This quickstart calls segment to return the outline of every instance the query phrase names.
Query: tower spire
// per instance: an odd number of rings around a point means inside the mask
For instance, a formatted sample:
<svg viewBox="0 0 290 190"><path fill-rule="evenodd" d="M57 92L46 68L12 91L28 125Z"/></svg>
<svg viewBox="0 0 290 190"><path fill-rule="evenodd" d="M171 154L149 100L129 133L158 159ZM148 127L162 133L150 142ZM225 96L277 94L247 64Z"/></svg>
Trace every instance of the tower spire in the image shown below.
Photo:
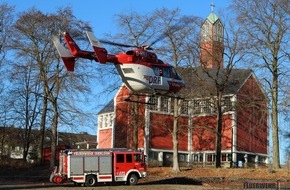
<svg viewBox="0 0 290 190"><path fill-rule="evenodd" d="M212 12L214 12L214 8L215 6L213 1L211 4L211 8Z"/></svg>
<svg viewBox="0 0 290 190"><path fill-rule="evenodd" d="M212 1L211 6L212 11L210 14L204 22L202 26L201 35L201 41L200 46L201 50L201 60L200 60L203 67L210 68L223 68L223 60L224 46L223 41L224 37L223 30L223 26L219 18L215 15L214 11L214 7L215 7L214 3Z"/></svg>

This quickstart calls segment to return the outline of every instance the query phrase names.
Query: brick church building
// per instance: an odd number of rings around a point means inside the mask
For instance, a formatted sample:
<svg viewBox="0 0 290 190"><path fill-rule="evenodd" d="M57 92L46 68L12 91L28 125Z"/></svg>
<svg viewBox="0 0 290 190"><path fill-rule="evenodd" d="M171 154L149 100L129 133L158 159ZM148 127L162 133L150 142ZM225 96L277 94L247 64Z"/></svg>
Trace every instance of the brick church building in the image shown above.
<svg viewBox="0 0 290 190"><path fill-rule="evenodd" d="M213 165L215 160L215 134L217 123L216 109L214 105L216 89L216 82L225 81L222 97L222 154L221 156L222 164L226 166L231 163L235 166L242 162L249 164L264 164L268 162L268 125L267 98L256 77L252 70L248 69L232 69L230 73L224 66L223 59L224 43L223 45L224 31L223 26L219 18L212 12L203 23L201 33L200 51L201 59L201 66L189 69L183 69L180 73L185 81L186 88L180 93L188 98L178 100L180 104L178 122L179 129L178 140L179 161L183 163L189 163L195 165ZM173 146L172 140L173 116L173 98L164 96L144 97L138 97L138 102L150 102L150 104L146 104L124 101L130 94L126 86L122 85L114 97L98 114L98 148L115 148L124 147L133 148L137 142L138 148L143 150L148 157L149 164L168 166L172 164ZM134 110L139 113L134 115Z"/></svg>

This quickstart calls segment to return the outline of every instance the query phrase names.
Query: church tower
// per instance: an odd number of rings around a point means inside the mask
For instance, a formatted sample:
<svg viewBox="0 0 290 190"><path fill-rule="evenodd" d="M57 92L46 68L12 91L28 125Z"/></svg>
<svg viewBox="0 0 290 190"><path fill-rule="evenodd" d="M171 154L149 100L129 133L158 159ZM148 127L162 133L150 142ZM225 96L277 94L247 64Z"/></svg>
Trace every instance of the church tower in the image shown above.
<svg viewBox="0 0 290 190"><path fill-rule="evenodd" d="M214 5L212 3L212 11L205 21L203 22L201 30L200 55L201 66L208 68L223 68L223 63L224 43L223 44L224 37L224 29L223 25L220 20L214 13L213 9Z"/></svg>

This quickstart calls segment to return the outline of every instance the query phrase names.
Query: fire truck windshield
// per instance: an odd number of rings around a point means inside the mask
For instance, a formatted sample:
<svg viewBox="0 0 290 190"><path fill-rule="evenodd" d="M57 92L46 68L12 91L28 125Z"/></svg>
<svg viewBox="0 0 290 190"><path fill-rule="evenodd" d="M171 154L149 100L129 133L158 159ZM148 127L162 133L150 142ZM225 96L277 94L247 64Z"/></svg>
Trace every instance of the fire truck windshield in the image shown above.
<svg viewBox="0 0 290 190"><path fill-rule="evenodd" d="M134 157L135 162L141 162L142 160L142 155L140 154L135 154Z"/></svg>

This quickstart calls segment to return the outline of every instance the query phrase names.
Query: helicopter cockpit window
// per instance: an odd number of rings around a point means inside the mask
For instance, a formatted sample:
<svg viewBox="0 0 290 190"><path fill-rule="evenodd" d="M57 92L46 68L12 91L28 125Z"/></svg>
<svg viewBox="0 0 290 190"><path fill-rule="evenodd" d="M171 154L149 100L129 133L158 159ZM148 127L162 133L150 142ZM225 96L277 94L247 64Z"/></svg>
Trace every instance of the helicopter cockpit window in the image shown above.
<svg viewBox="0 0 290 190"><path fill-rule="evenodd" d="M180 77L173 66L172 68L171 66L170 70L170 74L171 78L178 79L180 79Z"/></svg>
<svg viewBox="0 0 290 190"><path fill-rule="evenodd" d="M168 67L164 67L163 70L163 76L169 78L170 78L170 68Z"/></svg>
<svg viewBox="0 0 290 190"><path fill-rule="evenodd" d="M153 69L155 76L159 76L170 77L170 75L169 68L165 67L153 67Z"/></svg>
<svg viewBox="0 0 290 190"><path fill-rule="evenodd" d="M162 76L170 78L170 68L166 67L153 67L153 69L155 76Z"/></svg>
<svg viewBox="0 0 290 190"><path fill-rule="evenodd" d="M153 67L153 69L155 76L160 76L160 68L156 67Z"/></svg>
<svg viewBox="0 0 290 190"><path fill-rule="evenodd" d="M174 68L175 67L153 67L153 69L155 76L163 76L169 78L180 79L180 77Z"/></svg>
<svg viewBox="0 0 290 190"><path fill-rule="evenodd" d="M177 74L174 68L172 67L170 70L170 74L172 78L176 78Z"/></svg>

